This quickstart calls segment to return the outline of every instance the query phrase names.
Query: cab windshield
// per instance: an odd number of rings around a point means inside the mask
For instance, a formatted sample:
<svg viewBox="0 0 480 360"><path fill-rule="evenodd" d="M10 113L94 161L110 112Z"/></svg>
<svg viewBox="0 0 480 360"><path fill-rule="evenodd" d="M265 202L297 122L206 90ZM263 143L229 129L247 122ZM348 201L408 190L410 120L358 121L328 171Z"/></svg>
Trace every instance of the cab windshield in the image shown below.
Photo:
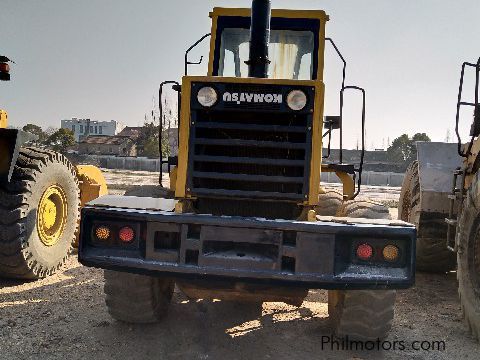
<svg viewBox="0 0 480 360"><path fill-rule="evenodd" d="M311 80L313 77L313 59L315 46L313 32L309 31L283 30L272 30L270 35L269 56L270 63L268 73L268 78L275 79ZM248 77L248 66L245 62L249 60L249 44L250 30L241 28L225 28L222 33L221 40L220 59L218 75L226 77Z"/></svg>

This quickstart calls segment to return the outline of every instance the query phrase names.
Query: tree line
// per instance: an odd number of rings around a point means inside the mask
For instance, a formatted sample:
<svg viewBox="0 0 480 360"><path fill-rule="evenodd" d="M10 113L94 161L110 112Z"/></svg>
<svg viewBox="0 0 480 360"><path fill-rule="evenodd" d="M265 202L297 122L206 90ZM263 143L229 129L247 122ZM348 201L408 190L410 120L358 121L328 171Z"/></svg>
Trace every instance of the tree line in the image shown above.
<svg viewBox="0 0 480 360"><path fill-rule="evenodd" d="M50 148L58 152L64 152L68 150L68 148L74 146L76 143L74 136L74 134L71 130L62 128L56 129L50 128L45 131L39 126L34 124L27 124L21 129L24 131L34 135L38 138L32 141L33 145Z"/></svg>
<svg viewBox="0 0 480 360"><path fill-rule="evenodd" d="M40 126L29 123L22 128L22 130L36 136L36 140L31 141L32 145L36 146L49 148L59 152L65 152L70 148L76 145L74 134L71 130L63 128L58 129L50 128L44 131ZM159 126L151 122L145 122L144 126L141 128L139 136L136 140L134 140L139 155L151 158L159 158ZM163 157L168 157L170 153L167 130L165 128L162 134L162 153Z"/></svg>
<svg viewBox="0 0 480 360"><path fill-rule="evenodd" d="M417 155L416 142L423 141L430 142L431 140L429 136L425 133L417 133L410 137L406 134L403 134L395 139L393 141L387 150L387 160L393 163L402 165L402 167L405 171L409 164L417 159Z"/></svg>

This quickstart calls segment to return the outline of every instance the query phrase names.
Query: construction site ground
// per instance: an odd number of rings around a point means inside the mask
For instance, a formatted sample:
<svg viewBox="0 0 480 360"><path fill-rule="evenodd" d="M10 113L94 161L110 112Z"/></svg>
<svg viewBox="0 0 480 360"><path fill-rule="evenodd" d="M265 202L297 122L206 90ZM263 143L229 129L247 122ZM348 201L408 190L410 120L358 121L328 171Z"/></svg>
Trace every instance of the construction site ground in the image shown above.
<svg viewBox="0 0 480 360"><path fill-rule="evenodd" d="M455 272L439 275L418 273L415 287L398 292L393 328L388 338L368 350L356 350L332 337L327 308L327 291L312 289L300 308L280 303L264 303L260 305L243 305L213 300L189 300L176 289L168 316L160 323L152 325L128 325L113 320L106 311L103 292L103 270L82 267L73 255L57 275L35 282L29 282L0 279L0 359L244 359L477 359L480 347L470 335L462 319L458 297ZM155 184L157 174L107 171L106 176L112 193L122 194L132 184ZM366 188L364 194L393 206L398 200L399 188Z"/></svg>

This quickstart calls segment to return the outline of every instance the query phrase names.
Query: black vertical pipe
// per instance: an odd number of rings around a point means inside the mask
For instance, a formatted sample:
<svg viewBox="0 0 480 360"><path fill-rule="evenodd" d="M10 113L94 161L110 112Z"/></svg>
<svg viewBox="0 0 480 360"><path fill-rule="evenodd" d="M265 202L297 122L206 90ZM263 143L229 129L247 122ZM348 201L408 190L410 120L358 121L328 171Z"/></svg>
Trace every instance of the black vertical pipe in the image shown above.
<svg viewBox="0 0 480 360"><path fill-rule="evenodd" d="M246 62L249 66L249 77L264 78L268 77L268 66L270 62L268 58L268 50L270 38L271 5L270 0L253 0L252 3L251 26L250 33L250 59Z"/></svg>

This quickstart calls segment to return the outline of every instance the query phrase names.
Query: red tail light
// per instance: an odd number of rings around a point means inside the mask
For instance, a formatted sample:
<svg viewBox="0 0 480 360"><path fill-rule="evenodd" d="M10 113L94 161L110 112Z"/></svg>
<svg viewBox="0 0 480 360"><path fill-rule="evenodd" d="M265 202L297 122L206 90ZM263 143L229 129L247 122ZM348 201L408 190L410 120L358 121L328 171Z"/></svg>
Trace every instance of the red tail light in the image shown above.
<svg viewBox="0 0 480 360"><path fill-rule="evenodd" d="M362 260L369 260L373 255L373 249L371 245L365 243L358 246L356 252L358 258Z"/></svg>
<svg viewBox="0 0 480 360"><path fill-rule="evenodd" d="M119 232L119 239L123 242L128 243L133 241L134 239L135 234L133 229L131 227L128 226L122 227Z"/></svg>

